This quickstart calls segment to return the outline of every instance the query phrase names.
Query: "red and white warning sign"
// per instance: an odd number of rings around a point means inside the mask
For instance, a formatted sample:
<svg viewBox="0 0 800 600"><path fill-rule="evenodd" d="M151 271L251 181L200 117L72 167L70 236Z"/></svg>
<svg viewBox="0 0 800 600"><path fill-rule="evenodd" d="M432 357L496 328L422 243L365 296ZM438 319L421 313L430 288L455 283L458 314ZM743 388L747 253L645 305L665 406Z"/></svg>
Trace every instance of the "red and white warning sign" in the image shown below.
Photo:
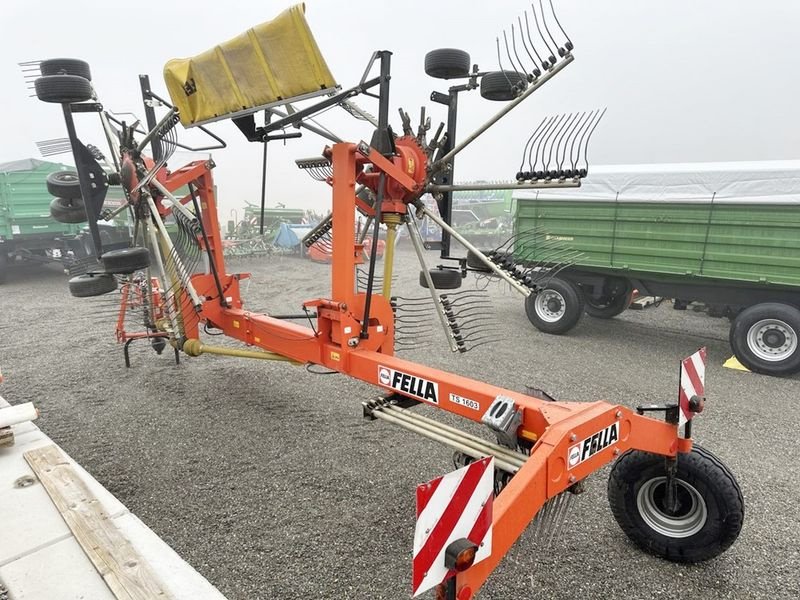
<svg viewBox="0 0 800 600"><path fill-rule="evenodd" d="M494 494L494 457L487 457L417 487L417 520L414 538L412 577L412 589L414 598L456 574L445 566L445 550L453 541L465 538L478 547L473 565L491 555L492 523L492 509Z"/></svg>
<svg viewBox="0 0 800 600"><path fill-rule="evenodd" d="M704 397L705 393L705 374L707 351L706 347L703 347L687 358L681 360L679 394L679 425L681 426L692 419L695 413L691 411L689 404L692 396Z"/></svg>

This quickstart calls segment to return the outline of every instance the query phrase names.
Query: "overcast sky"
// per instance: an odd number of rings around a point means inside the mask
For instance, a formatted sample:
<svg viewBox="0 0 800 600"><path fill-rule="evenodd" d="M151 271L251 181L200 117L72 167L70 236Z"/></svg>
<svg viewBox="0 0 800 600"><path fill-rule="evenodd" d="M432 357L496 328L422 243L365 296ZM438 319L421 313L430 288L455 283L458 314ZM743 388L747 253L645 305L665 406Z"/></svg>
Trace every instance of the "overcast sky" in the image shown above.
<svg viewBox="0 0 800 600"><path fill-rule="evenodd" d="M594 164L785 159L800 157L800 85L797 74L800 51L800 2L785 0L650 0L554 0L562 24L574 42L575 61L458 157L456 180L514 178L527 136L544 115L608 106L608 112L591 142L590 157ZM66 135L60 108L29 97L17 62L56 57L82 58L90 63L101 103L109 110L142 112L137 74L149 73L156 92L167 95L161 74L165 61L196 54L282 12L290 2L229 0L160 0L154 3L126 4L88 1L4 0L0 32L0 74L3 84L0 162L38 156L34 141ZM514 0L489 2L456 1L354 2L306 0L306 18L338 84L348 87L357 83L373 50L392 50L391 119L396 132L400 130L397 106L403 106L416 122L421 104L426 104L435 126L445 118L444 108L428 101L431 90L446 91L447 83L427 77L422 69L426 51L450 46L467 50L483 70L496 69L495 40L531 4ZM294 158L319 155L326 141L307 132L300 141L269 144L268 203L325 209L330 205L330 190L295 168ZM261 146L247 143L229 120L212 126L230 145L214 154L223 219L231 209L259 199ZM500 108L475 92L461 97L459 131L465 135ZM349 141L369 140L370 131L338 108L319 119ZM97 117L81 115L78 134L88 144L102 141ZM375 114L375 100L364 97L356 101ZM201 141L194 132L182 132L182 142Z"/></svg>

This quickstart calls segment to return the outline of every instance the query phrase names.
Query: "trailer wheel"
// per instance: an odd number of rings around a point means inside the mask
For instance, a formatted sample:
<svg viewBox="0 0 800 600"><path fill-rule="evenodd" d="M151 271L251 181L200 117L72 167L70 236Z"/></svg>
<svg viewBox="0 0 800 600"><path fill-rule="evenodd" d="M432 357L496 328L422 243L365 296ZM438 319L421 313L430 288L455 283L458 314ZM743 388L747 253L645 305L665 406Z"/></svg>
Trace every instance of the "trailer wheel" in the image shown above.
<svg viewBox="0 0 800 600"><path fill-rule="evenodd" d="M101 259L103 266L108 273L121 274L131 274L138 270L147 268L150 264L150 254L147 248L135 246L133 247L109 251L102 254Z"/></svg>
<svg viewBox="0 0 800 600"><path fill-rule="evenodd" d="M494 101L509 101L515 99L520 93L526 89L528 85L528 81L525 74L514 71L496 71L487 73L480 79L480 93L483 98Z"/></svg>
<svg viewBox="0 0 800 600"><path fill-rule="evenodd" d="M729 339L734 353L738 360L751 371L778 376L793 374L800 371L800 310L792 306L779 303L763 303L746 308L732 322Z"/></svg>
<svg viewBox="0 0 800 600"><path fill-rule="evenodd" d="M633 293L632 290L628 292L620 295L610 297L606 299L594 299L586 296L586 302L585 311L590 317L605 319L609 319L619 315L627 309L631 302Z"/></svg>
<svg viewBox="0 0 800 600"><path fill-rule="evenodd" d="M577 325L583 314L585 306L583 293L578 286L569 281L553 277L543 288L527 297L525 301L525 308L529 321L542 332L558 335L565 333Z"/></svg>
<svg viewBox="0 0 800 600"><path fill-rule="evenodd" d="M462 279L460 272L449 269L431 269L429 271L433 284L436 289L457 289L461 287ZM421 286L427 289L428 286L424 271L420 271L419 282Z"/></svg>
<svg viewBox="0 0 800 600"><path fill-rule="evenodd" d="M46 184L48 192L54 196L70 200L77 199L81 199L81 195L77 171L56 171L48 175L46 179Z"/></svg>
<svg viewBox="0 0 800 600"><path fill-rule="evenodd" d="M83 60L64 58L51 59L40 61L40 71L42 76L46 76L62 74L78 76L91 81L91 72L88 63Z"/></svg>
<svg viewBox="0 0 800 600"><path fill-rule="evenodd" d="M71 295L75 297L93 297L102 295L113 291L117 289L117 281L113 275L104 273L102 274L85 274L71 278L68 283Z"/></svg>
<svg viewBox="0 0 800 600"><path fill-rule="evenodd" d="M82 223L88 220L83 202L79 199L69 199L57 197L50 202L50 213L52 218L56 221L61 223L72 224Z"/></svg>
<svg viewBox="0 0 800 600"><path fill-rule="evenodd" d="M425 73L433 78L446 79L464 77L469 75L471 63L470 55L466 52L462 50L449 48L432 50L426 54L424 64Z"/></svg>
<svg viewBox="0 0 800 600"><path fill-rule="evenodd" d="M709 451L695 445L690 453L679 454L677 461L677 487L678 509L674 514L666 511L664 501L666 484L665 457L640 451L628 451L615 463L608 481L608 498L613 515L622 529L634 543L647 552L674 562L695 563L716 557L734 543L741 530L744 517L744 502L740 488L734 476L720 460Z"/></svg>
<svg viewBox="0 0 800 600"><path fill-rule="evenodd" d="M85 101L90 99L93 93L91 83L86 78L75 75L67 75L60 74L56 75L49 75L41 77L35 80L35 91L38 98L42 101L52 103L72 103Z"/></svg>

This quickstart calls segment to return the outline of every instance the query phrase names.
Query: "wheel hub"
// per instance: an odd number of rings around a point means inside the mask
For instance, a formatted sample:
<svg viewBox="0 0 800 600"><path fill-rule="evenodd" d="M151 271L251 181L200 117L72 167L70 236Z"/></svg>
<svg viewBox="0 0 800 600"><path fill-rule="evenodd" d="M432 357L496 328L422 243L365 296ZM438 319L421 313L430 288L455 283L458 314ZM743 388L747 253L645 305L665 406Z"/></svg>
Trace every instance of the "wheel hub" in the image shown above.
<svg viewBox="0 0 800 600"><path fill-rule="evenodd" d="M785 360L794 354L798 347L798 336L792 327L785 322L778 319L762 319L749 328L747 338L748 348L760 359L773 362Z"/></svg>
<svg viewBox="0 0 800 600"><path fill-rule="evenodd" d="M647 525L660 534L672 538L684 538L692 536L701 530L706 522L708 514L705 501L698 491L690 484L681 480L675 481L677 500L675 511L667 511L666 506L666 495L667 477L656 477L645 482L639 490L637 496L637 507L642 518Z"/></svg>
<svg viewBox="0 0 800 600"><path fill-rule="evenodd" d="M535 303L535 309L538 316L544 321L551 323L559 321L564 315L566 311L566 303L562 295L556 291L551 289L545 289L536 296Z"/></svg>

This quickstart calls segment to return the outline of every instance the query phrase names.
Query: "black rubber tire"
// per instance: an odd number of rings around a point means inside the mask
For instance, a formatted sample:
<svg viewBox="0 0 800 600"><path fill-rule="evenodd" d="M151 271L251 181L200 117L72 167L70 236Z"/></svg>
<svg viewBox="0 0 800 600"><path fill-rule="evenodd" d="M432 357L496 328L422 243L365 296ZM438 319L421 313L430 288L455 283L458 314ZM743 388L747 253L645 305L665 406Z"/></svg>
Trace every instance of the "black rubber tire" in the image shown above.
<svg viewBox="0 0 800 600"><path fill-rule="evenodd" d="M731 324L729 336L730 345L736 357L742 365L754 372L776 376L783 376L800 372L800 310L792 306L780 303L762 303L747 308L740 312ZM787 355L781 360L768 360L755 353L748 342L748 335L751 329L758 323L768 319L782 322L788 331L788 336L794 337L794 350L786 349ZM781 335L787 335L785 331Z"/></svg>
<svg viewBox="0 0 800 600"><path fill-rule="evenodd" d="M132 247L105 252L101 257L101 261L105 270L109 273L120 274L131 274L138 270L147 268L150 264L150 257L149 250L144 247Z"/></svg>
<svg viewBox="0 0 800 600"><path fill-rule="evenodd" d="M606 301L600 301L587 297L586 298L585 310L586 314L594 318L609 319L619 315L629 307L632 299L632 290L626 293L612 297Z"/></svg>
<svg viewBox="0 0 800 600"><path fill-rule="evenodd" d="M50 215L57 222L69 224L76 224L86 222L88 219L86 213L85 207L80 199L69 199L57 197L50 202Z"/></svg>
<svg viewBox="0 0 800 600"><path fill-rule="evenodd" d="M41 77L35 80L35 89L37 97L42 101L52 103L73 103L85 101L91 99L93 93L91 83L86 79L82 77L74 75L51 75Z"/></svg>
<svg viewBox="0 0 800 600"><path fill-rule="evenodd" d="M51 195L71 200L80 199L81 195L77 171L56 171L47 175L46 182L46 186L48 191Z"/></svg>
<svg viewBox="0 0 800 600"><path fill-rule="evenodd" d="M429 272L434 285L436 289L457 289L461 287L462 281L462 277L459 271L448 269L431 269ZM423 270L419 275L419 282L422 287L428 289L428 284Z"/></svg>
<svg viewBox="0 0 800 600"><path fill-rule="evenodd" d="M639 451L627 451L614 464L608 482L608 498L613 515L624 532L634 543L647 552L673 562L694 563L711 559L722 553L736 541L744 522L744 502L740 488L733 474L716 456L695 444L690 453L679 454L677 467L678 497L684 499L683 510L691 500L692 506L680 516L687 517L688 522L683 530L666 520L660 532L648 524L654 510L657 518L670 517L658 506L663 487L658 480L665 477L665 457ZM699 514L696 523L691 520L693 506L701 507L701 499L706 509L705 520ZM695 489L697 497L693 494L685 484Z"/></svg>
<svg viewBox="0 0 800 600"><path fill-rule="evenodd" d="M582 290L575 283L555 277L549 280L540 290L527 297L525 301L525 308L528 319L538 329L543 332L556 335L564 334L576 326L582 317L585 309L585 302ZM563 307L563 314L559 316L553 315L552 319L539 314L536 304L538 296L542 295L542 302L546 301L548 292L553 292L561 297L552 300L559 303L560 307L548 308L554 313L560 312Z"/></svg>
<svg viewBox="0 0 800 600"><path fill-rule="evenodd" d="M432 77L440 79L448 79L468 76L470 72L471 62L470 55L466 52L462 50L449 48L432 50L426 54L424 64L425 73Z"/></svg>
<svg viewBox="0 0 800 600"><path fill-rule="evenodd" d="M68 283L71 295L75 297L91 297L98 296L117 290L117 281L112 274L101 273L103 274L86 274L77 276L70 279Z"/></svg>
<svg viewBox="0 0 800 600"><path fill-rule="evenodd" d="M60 58L41 60L40 67L41 76L46 76L62 74L78 76L90 81L92 80L90 68L87 62L78 59Z"/></svg>
<svg viewBox="0 0 800 600"><path fill-rule="evenodd" d="M514 99L523 91L527 88L528 82L525 74L519 73L515 71L495 71L486 73L480 80L480 93L483 98L494 101L509 101Z"/></svg>

